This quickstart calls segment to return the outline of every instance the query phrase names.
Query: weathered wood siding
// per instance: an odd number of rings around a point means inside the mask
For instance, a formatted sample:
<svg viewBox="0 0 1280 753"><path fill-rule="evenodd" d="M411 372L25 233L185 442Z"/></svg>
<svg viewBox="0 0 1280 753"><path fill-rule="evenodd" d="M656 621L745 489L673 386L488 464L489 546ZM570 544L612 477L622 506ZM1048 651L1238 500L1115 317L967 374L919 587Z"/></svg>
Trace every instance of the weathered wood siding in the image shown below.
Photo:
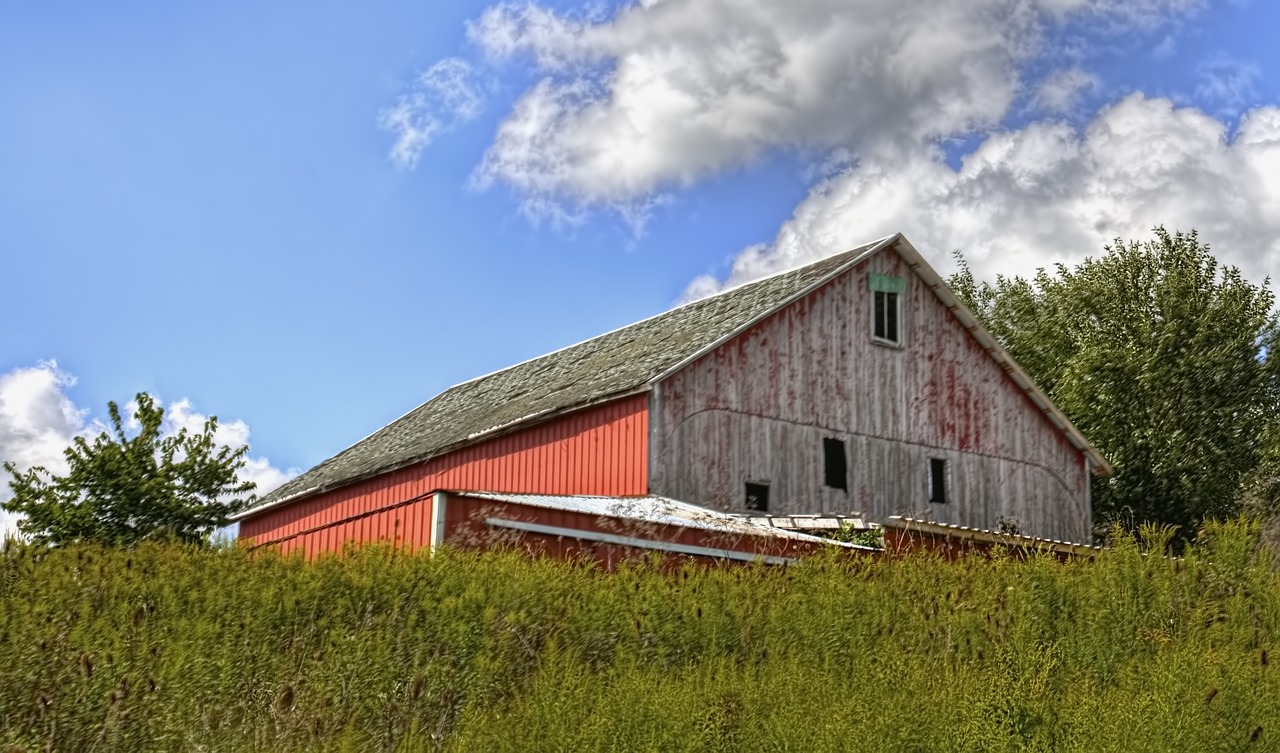
<svg viewBox="0 0 1280 753"><path fill-rule="evenodd" d="M651 395L651 492L727 510L743 510L745 482L768 482L770 514L862 512L872 516L899 514L989 530L1010 523L1027 535L1086 542L1091 534L1086 459L1028 398L894 250L888 248L665 379ZM907 280L903 303L903 348L873 343L869 272L891 275ZM824 437L845 441L849 492L824 486ZM948 460L948 504L929 503L929 458Z"/></svg>
<svg viewBox="0 0 1280 753"><path fill-rule="evenodd" d="M532 427L461 449L421 463L263 511L241 522L240 537L257 544L274 543L286 551L300 547L310 556L321 550L339 550L346 542L390 541L421 545L425 540L425 522L430 516L430 501L407 503L439 489L546 494L574 494L631 496L647 494L648 399L638 394L573 413Z"/></svg>

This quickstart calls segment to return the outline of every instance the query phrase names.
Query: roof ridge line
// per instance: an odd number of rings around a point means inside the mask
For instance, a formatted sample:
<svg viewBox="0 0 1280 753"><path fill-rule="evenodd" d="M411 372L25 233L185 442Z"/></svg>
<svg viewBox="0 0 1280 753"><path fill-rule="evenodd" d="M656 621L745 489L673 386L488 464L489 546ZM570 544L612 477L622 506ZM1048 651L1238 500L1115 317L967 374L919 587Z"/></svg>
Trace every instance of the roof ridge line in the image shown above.
<svg viewBox="0 0 1280 753"><path fill-rule="evenodd" d="M809 267L833 256L856 250L861 247L857 247L834 253L801 265L778 271L722 290L712 295L669 308L636 321L507 366L448 386L431 397L407 410L382 426L338 451L312 468L317 468L334 459L387 429L416 411L453 390L497 375L639 325L683 308L708 301L727 294ZM842 265L836 272L825 277L775 308L750 322L742 328L747 328L806 294L815 287L825 283L845 269L847 265ZM865 251L855 259L861 259L901 236L899 232L862 245ZM695 357L681 363L676 367L647 382L646 386L655 384L679 368L706 354L700 351ZM739 333L741 329L733 332L727 340ZM487 433L497 426L480 433ZM723 343L718 341L712 347Z"/></svg>
<svg viewBox="0 0 1280 753"><path fill-rule="evenodd" d="M726 288L711 295L668 308L644 318L615 328L542 354L449 386L418 407L458 387L477 382L515 368L549 357L590 342L645 323L684 308L706 302L753 285L761 284L781 276L801 270L835 256L862 248L869 250L873 247L877 248L886 242L898 238L902 233L895 233L872 242L834 253L785 269ZM811 290L812 286L805 291Z"/></svg>

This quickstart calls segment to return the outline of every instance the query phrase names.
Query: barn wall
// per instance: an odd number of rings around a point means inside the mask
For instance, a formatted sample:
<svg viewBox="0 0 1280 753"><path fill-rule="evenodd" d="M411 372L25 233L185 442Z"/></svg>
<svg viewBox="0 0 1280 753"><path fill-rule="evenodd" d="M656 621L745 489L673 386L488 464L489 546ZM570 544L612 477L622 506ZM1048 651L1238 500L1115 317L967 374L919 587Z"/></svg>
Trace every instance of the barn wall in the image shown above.
<svg viewBox="0 0 1280 753"><path fill-rule="evenodd" d="M350 544L381 542L412 550L430 547L430 524L433 507L431 494L405 502L372 510L341 520L276 535L261 535L251 538L255 545L272 547L286 555L300 552L310 559L324 552L340 552Z"/></svg>
<svg viewBox="0 0 1280 753"><path fill-rule="evenodd" d="M769 513L863 513L874 516L899 514L989 530L1013 521L1024 534L1081 541L1089 538L1090 514L1084 458L1015 384L893 249L887 249L669 377L652 393L651 492L731 511L744 509L744 482L770 483ZM893 275L908 280L903 303L904 348L873 343L868 272ZM843 439L848 460L849 492L824 486L823 438ZM950 503L943 505L928 502L929 457L948 459Z"/></svg>
<svg viewBox="0 0 1280 753"><path fill-rule="evenodd" d="M425 462L269 510L241 522L240 537L258 543L277 542L285 549L302 546L309 552L340 549L345 541L398 540L425 542L425 523L430 517L429 499L397 514L370 514L443 489L543 494L642 495L647 494L648 396L637 395L571 414L525 430L462 449Z"/></svg>

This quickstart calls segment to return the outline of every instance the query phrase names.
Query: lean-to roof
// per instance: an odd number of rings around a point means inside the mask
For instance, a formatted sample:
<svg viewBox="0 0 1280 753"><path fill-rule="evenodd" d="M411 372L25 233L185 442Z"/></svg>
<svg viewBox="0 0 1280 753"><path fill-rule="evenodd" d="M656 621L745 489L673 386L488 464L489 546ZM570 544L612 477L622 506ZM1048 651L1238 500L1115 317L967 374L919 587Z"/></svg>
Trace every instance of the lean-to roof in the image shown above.
<svg viewBox="0 0 1280 753"><path fill-rule="evenodd" d="M473 498L490 500L563 511L584 513L599 517L606 517L704 530L720 533L830 544L845 548L864 549L868 548L844 542L840 542L771 524L768 519L732 514L661 496L617 497L582 495L549 495L517 494L479 491L460 491L451 493Z"/></svg>

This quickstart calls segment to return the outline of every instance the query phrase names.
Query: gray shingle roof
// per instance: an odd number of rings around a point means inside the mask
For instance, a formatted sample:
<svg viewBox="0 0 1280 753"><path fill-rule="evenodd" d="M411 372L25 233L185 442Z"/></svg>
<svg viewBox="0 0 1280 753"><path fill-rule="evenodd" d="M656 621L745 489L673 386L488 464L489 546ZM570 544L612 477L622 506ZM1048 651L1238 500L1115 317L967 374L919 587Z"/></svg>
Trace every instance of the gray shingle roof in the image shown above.
<svg viewBox="0 0 1280 753"><path fill-rule="evenodd" d="M450 388L385 427L263 497L253 510L236 517L244 518L290 498L320 492L430 459L477 440L482 435L548 414L571 410L648 388L650 382L812 288L873 249L877 242L706 298L578 344Z"/></svg>

